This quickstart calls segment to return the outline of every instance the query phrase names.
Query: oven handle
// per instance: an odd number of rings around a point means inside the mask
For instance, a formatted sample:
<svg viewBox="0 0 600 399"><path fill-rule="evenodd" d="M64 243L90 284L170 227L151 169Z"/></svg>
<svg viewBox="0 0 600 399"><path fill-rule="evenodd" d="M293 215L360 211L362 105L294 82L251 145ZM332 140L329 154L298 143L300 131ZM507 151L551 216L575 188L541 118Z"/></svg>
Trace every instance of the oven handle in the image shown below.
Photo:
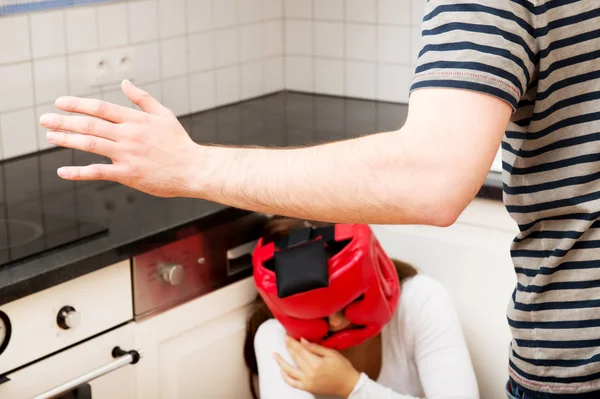
<svg viewBox="0 0 600 399"><path fill-rule="evenodd" d="M71 381L56 387L35 397L34 399L50 399L68 392L77 387L130 364L135 364L141 359L141 354L137 351L133 350L129 351L125 351L118 347L115 347L112 352L112 356L117 359L113 362L99 368L93 371L79 377Z"/></svg>

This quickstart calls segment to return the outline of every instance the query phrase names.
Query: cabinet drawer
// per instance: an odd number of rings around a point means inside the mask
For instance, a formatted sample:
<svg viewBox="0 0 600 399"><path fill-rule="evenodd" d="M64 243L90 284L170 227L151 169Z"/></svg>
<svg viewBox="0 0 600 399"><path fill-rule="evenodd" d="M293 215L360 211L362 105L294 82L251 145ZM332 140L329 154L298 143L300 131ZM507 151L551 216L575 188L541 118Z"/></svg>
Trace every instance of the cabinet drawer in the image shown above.
<svg viewBox="0 0 600 399"><path fill-rule="evenodd" d="M10 303L0 307L0 311L7 315L10 325L11 335L5 350L0 355L0 375L10 371L114 327L133 319L130 262L127 260L102 269ZM73 327L60 328L58 314L65 306L77 312Z"/></svg>

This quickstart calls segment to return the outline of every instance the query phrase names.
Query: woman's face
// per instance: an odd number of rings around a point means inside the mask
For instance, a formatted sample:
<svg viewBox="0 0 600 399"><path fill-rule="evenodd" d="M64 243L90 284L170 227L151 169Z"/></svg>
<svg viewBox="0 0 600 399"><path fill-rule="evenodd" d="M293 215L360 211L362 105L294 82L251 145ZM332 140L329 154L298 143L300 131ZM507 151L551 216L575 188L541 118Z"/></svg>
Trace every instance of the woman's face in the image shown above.
<svg viewBox="0 0 600 399"><path fill-rule="evenodd" d="M333 314L328 317L329 333L333 333L341 331L347 328L352 324L345 316L343 309Z"/></svg>

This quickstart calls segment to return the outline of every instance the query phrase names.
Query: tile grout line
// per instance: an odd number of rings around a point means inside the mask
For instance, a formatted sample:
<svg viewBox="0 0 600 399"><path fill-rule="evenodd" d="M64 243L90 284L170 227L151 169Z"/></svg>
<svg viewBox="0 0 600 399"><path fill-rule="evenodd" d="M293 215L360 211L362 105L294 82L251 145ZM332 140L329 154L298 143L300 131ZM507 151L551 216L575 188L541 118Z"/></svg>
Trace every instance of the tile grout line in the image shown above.
<svg viewBox="0 0 600 399"><path fill-rule="evenodd" d="M309 92L313 93L317 93L316 74L317 74L316 67L316 60L315 56L316 44L315 16L316 16L315 10L316 0L311 0L311 18L309 22L311 25L311 52L312 74L312 86Z"/></svg>
<svg viewBox="0 0 600 399"><path fill-rule="evenodd" d="M65 50L65 53L39 57L31 57L27 59L16 61L0 63L0 67L11 66L22 64L32 61L39 61L48 60L64 56L72 56L89 54L89 53L101 51L122 49L127 47L152 44L164 39L172 39L183 38L189 34L183 33L185 34L169 36L162 39L160 38L149 40L145 40L136 42L132 42L130 36L128 39L128 45L109 46L105 48L98 48L94 50L89 50L69 52ZM223 27L194 32L189 32L190 36L200 34L206 34L229 29L236 28L236 25ZM278 22L281 20L272 18L267 20L261 22ZM256 24L256 22L252 23L242 24L239 26L242 27ZM65 47L66 49L66 30L65 32ZM129 28L128 30L128 37L130 35ZM129 12L129 6L126 11Z"/></svg>
<svg viewBox="0 0 600 399"><path fill-rule="evenodd" d="M31 70L30 68L31 77L32 93L34 121L33 120L34 129L32 133L36 135L35 136L36 149L40 151L40 140L37 127L36 129L37 109L35 105L37 102L37 91L35 75L35 64L33 60L33 47L32 40L33 36L31 20L31 15L27 15L27 22L29 34L29 40L28 44L30 53L31 61ZM2 145L2 158L4 158L4 145Z"/></svg>
<svg viewBox="0 0 600 399"><path fill-rule="evenodd" d="M100 30L98 14L98 6L93 6L95 7L89 7L94 10L95 23L96 27L97 47L93 52L97 52L106 51L106 50L101 48L100 41ZM98 88L100 92L100 97L101 99L106 101L106 97L104 96L108 93L105 90L105 89L102 85Z"/></svg>
<svg viewBox="0 0 600 399"><path fill-rule="evenodd" d="M347 33L347 24L346 20L347 6L347 0L342 0L342 47L343 45L342 52L342 73L343 77L342 86L342 96L347 96L347 70L346 66L347 60L346 61L347 47L346 37ZM345 114L344 117L345 120Z"/></svg>
<svg viewBox="0 0 600 399"><path fill-rule="evenodd" d="M213 83L214 81L213 88L213 92L214 100L212 106L217 108L218 100L218 82L216 66L217 61L216 59L217 55L216 46L216 37L214 27L215 18L216 14L214 4L214 0L210 0L211 16L211 28L212 26L211 34L213 66Z"/></svg>
<svg viewBox="0 0 600 399"><path fill-rule="evenodd" d="M374 60L375 66L375 88L374 99L376 100L380 98L379 82L380 78L379 71L380 66L380 62L378 53L379 49L379 28L380 24L379 11L379 0L375 0L375 47L376 55Z"/></svg>
<svg viewBox="0 0 600 399"><path fill-rule="evenodd" d="M188 90L188 112L192 114L192 79L190 59L190 38L188 20L188 0L182 0L184 7L184 31L185 43L186 65L187 84Z"/></svg>
<svg viewBox="0 0 600 399"><path fill-rule="evenodd" d="M281 9L282 15L282 41L281 45L282 57L282 69L283 85L283 89L286 90L288 86L287 77L287 65L286 42L286 27L287 23L286 10L286 4L285 0L280 0L282 5Z"/></svg>
<svg viewBox="0 0 600 399"><path fill-rule="evenodd" d="M237 60L236 64L238 79L238 101L243 98L243 87L242 80L243 80L241 64L241 55L242 49L240 37L241 33L240 23L241 17L241 12L240 1L244 0L235 0L236 18L236 28L235 26L236 33L235 37L237 50Z"/></svg>

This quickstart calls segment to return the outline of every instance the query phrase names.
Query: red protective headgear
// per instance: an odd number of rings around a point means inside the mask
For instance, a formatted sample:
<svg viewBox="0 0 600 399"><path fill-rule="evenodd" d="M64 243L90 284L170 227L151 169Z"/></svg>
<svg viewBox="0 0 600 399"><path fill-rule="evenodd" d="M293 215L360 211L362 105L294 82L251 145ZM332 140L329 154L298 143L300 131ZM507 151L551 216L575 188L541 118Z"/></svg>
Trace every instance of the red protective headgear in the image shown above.
<svg viewBox="0 0 600 399"><path fill-rule="evenodd" d="M274 243L264 244L263 239L259 240L253 255L254 277L257 290L277 320L281 322L289 335L297 339L302 337L308 340L333 349L342 350L361 343L367 339L376 335L392 318L397 306L400 289L399 279L393 262L385 253L369 226L361 224L338 224L330 227L313 229L309 228L295 230L283 239ZM329 327L325 318L345 308L345 317L360 328L348 329L328 335ZM325 246L338 252L327 260Z"/></svg>

